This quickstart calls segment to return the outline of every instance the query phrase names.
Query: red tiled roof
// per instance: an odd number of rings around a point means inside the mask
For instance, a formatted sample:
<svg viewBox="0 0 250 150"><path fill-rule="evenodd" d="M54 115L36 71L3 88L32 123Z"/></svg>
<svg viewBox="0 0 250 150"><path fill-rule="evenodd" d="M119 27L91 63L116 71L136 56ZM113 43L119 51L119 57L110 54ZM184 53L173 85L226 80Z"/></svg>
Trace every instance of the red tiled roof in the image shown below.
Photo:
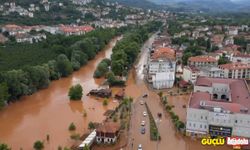
<svg viewBox="0 0 250 150"><path fill-rule="evenodd" d="M241 54L235 54L234 57L239 57L246 58L250 58L250 54L245 54L239 53Z"/></svg>
<svg viewBox="0 0 250 150"><path fill-rule="evenodd" d="M191 57L187 60L189 61L194 62L217 62L217 60L215 58L207 56L196 56L195 57Z"/></svg>
<svg viewBox="0 0 250 150"><path fill-rule="evenodd" d="M159 47L161 48L157 48L153 54L151 58L153 59L166 58L171 59L175 59L175 50L172 49L168 47Z"/></svg>
<svg viewBox="0 0 250 150"><path fill-rule="evenodd" d="M194 108L200 108L200 103L201 101L205 101L206 105L210 105L216 107L220 107L224 109L229 111L238 113L243 109L248 109L248 113L250 113L250 99L249 90L246 81L242 79L234 79L216 78L202 77L198 77L196 82L195 85L198 86L206 86L211 87L213 83L227 84L229 86L230 90L231 97L231 101L229 102L221 100L216 100L212 99L212 95L211 95L207 92L195 92L191 95L189 103L189 107Z"/></svg>
<svg viewBox="0 0 250 150"><path fill-rule="evenodd" d="M232 63L220 65L219 64L219 68L224 69L235 70L242 69L246 69L250 68L250 65L245 64L237 62L236 63Z"/></svg>
<svg viewBox="0 0 250 150"><path fill-rule="evenodd" d="M99 126L96 130L97 132L110 133L114 133L118 131L119 131L120 127L119 123L111 122L104 122L103 124Z"/></svg>
<svg viewBox="0 0 250 150"><path fill-rule="evenodd" d="M185 68L192 71L192 73L199 72L200 70L194 66L185 66Z"/></svg>
<svg viewBox="0 0 250 150"><path fill-rule="evenodd" d="M94 28L90 26L66 26L62 25L61 27L60 25L60 30L66 33L71 33L82 32L80 31L85 32L89 32L93 30L94 30Z"/></svg>

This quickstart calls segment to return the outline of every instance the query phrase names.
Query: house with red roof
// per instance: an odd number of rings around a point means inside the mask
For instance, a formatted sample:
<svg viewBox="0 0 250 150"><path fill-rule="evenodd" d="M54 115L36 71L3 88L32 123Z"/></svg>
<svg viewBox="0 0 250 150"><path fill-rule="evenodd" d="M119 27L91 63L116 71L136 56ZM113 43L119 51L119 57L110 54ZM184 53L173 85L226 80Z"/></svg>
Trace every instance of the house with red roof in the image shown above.
<svg viewBox="0 0 250 150"><path fill-rule="evenodd" d="M95 29L91 26L73 26L65 25L61 25L59 28L59 33L63 34L67 36L74 35L81 35L91 31Z"/></svg>
<svg viewBox="0 0 250 150"><path fill-rule="evenodd" d="M188 64L189 66L200 67L208 67L217 66L218 64L218 59L217 61L214 57L208 56L193 56L195 57L190 57L188 60Z"/></svg>

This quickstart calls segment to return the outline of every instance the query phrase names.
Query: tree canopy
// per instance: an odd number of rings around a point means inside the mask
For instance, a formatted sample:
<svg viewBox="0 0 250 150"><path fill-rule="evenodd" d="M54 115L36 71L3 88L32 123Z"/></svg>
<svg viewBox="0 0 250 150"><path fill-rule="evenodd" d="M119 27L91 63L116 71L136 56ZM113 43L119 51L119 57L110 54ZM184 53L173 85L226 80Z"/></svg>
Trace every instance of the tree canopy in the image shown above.
<svg viewBox="0 0 250 150"><path fill-rule="evenodd" d="M79 84L76 85L71 87L69 91L68 95L70 99L71 100L81 100L83 94L83 90L81 85Z"/></svg>

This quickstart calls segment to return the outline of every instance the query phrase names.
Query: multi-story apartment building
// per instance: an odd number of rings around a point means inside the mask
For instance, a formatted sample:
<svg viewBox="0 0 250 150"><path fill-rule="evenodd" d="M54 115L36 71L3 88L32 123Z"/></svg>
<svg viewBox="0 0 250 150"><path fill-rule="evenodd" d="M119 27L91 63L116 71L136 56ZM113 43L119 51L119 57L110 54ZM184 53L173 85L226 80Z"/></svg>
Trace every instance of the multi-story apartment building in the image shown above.
<svg viewBox="0 0 250 150"><path fill-rule="evenodd" d="M224 77L223 70L217 67L201 67L199 68L191 66L186 66L185 68L184 66L183 72L183 76L182 76L184 81L189 82L191 82L193 85L196 81L196 80L199 76L203 76L210 77L220 78Z"/></svg>
<svg viewBox="0 0 250 150"><path fill-rule="evenodd" d="M190 57L188 60L188 64L189 66L200 67L211 67L216 66L218 65L218 61L214 58L209 56L197 56L193 57Z"/></svg>
<svg viewBox="0 0 250 150"><path fill-rule="evenodd" d="M153 87L157 89L171 88L173 86L175 78L176 61L175 58L175 50L172 49L167 47L159 47L161 48L157 48L149 59L148 68L148 81L153 84Z"/></svg>
<svg viewBox="0 0 250 150"><path fill-rule="evenodd" d="M250 64L250 54L235 54L234 56L233 54L232 61L233 62L239 62L247 64Z"/></svg>
<svg viewBox="0 0 250 150"><path fill-rule="evenodd" d="M239 79L243 79L250 78L250 66L249 64L237 63L229 63L231 64L227 64L219 65L219 68L223 70L224 77L226 78Z"/></svg>
<svg viewBox="0 0 250 150"><path fill-rule="evenodd" d="M248 86L245 80L241 79L229 79L219 78L199 77L196 82L194 86L194 92L191 94L187 110L186 127L186 131L187 135L200 137L209 135L214 137L215 136L237 136L250 138L250 98L249 93Z"/></svg>

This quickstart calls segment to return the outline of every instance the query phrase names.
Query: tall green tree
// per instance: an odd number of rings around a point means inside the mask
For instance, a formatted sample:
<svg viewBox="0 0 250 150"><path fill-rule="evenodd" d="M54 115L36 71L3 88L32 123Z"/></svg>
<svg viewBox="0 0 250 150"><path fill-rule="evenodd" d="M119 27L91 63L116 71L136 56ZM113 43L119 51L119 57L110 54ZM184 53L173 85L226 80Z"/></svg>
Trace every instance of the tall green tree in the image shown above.
<svg viewBox="0 0 250 150"><path fill-rule="evenodd" d="M72 65L71 64L69 60L66 55L62 54L58 56L56 60L57 67L58 71L61 75L62 77L66 77L70 75L73 71Z"/></svg>
<svg viewBox="0 0 250 150"><path fill-rule="evenodd" d="M9 97L8 88L6 83L1 83L0 86L0 109L4 107L7 102L7 101Z"/></svg>
<svg viewBox="0 0 250 150"><path fill-rule="evenodd" d="M10 99L18 99L20 96L30 94L31 92L28 85L29 83L28 74L21 70L11 70L13 71L9 71L3 74L4 81L5 81L8 87L8 91L10 95Z"/></svg>

